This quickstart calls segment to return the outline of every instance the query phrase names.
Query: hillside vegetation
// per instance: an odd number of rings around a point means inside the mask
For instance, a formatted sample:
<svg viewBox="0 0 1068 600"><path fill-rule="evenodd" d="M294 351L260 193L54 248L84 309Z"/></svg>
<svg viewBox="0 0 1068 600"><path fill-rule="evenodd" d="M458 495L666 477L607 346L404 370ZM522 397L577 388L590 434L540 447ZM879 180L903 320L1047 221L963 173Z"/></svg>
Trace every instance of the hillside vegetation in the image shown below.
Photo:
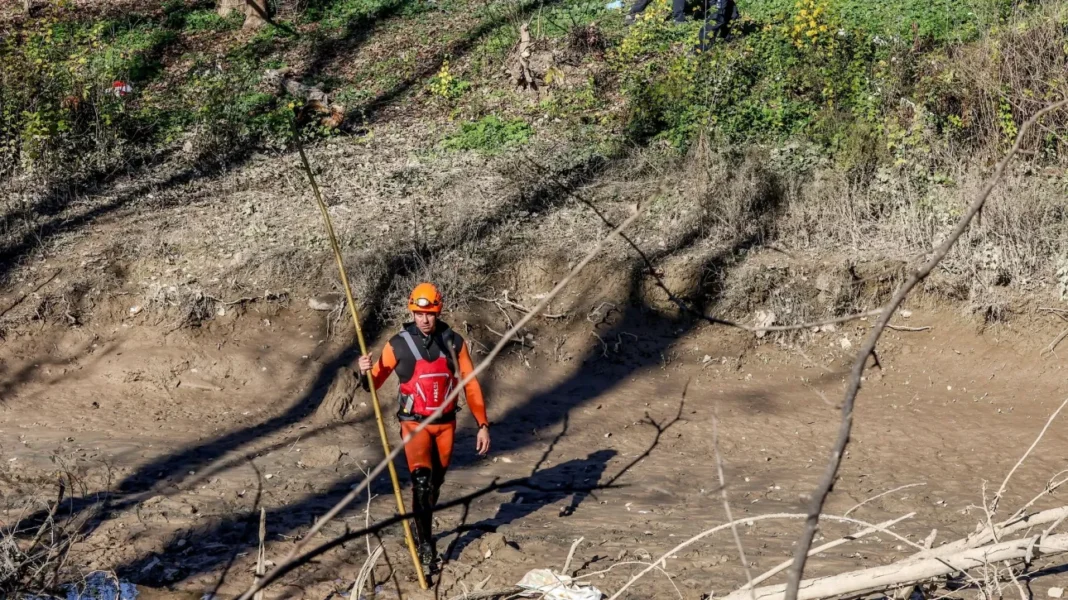
<svg viewBox="0 0 1068 600"><path fill-rule="evenodd" d="M3 38L0 54L0 173L8 198L2 226L5 258L18 259L41 228L39 215L62 213L71 194L98 193L116 180L168 164L189 164L201 173L239 168L251 156L286 156L298 134L312 146L322 139L364 145L389 126L422 132L405 142L405 150L436 164L509 169L516 151L543 158L553 172L575 168L575 160L606 165L579 183L593 186L595 201L622 201L625 195L596 188L598 178L628 181L661 203L649 228L669 252L679 239L756 239L820 253L845 248L869 258L907 260L937 241L1025 119L1068 92L1068 6L1062 2L894 0L875 4L858 0L742 0L731 36L703 52L696 50L702 6L691 6L695 18L683 27L669 23L669 2L656 0L631 27L603 2L583 0L275 0L268 3L271 21L256 29L242 27L242 14L221 18L213 1L132 2L37 1L29 16L9 5L0 16ZM946 275L969 275L946 285L950 296L989 303L999 288L1068 293L1068 235L1064 227L1068 114L1051 115L1025 144L1025 165L1010 175L1011 184L946 266ZM311 111L305 97L284 93L277 74L323 93ZM130 85L130 93L115 93L116 81Z"/></svg>

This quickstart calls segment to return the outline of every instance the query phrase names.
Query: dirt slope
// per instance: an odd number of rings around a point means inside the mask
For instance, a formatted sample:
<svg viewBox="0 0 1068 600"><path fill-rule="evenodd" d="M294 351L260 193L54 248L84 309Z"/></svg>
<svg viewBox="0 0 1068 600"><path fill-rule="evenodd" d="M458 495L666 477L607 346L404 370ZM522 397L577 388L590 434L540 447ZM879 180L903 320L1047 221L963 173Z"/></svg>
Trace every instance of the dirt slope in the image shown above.
<svg viewBox="0 0 1068 600"><path fill-rule="evenodd" d="M723 522L710 434L713 414L718 414L730 499L737 515L797 511L823 466L847 359L843 339L858 343L864 325L818 334L808 344L791 349L652 315L627 312L598 328L584 318L538 325L535 347L558 349L536 355L518 347L487 377L495 449L488 460L474 456L471 420L463 414L456 463L443 492L444 502L475 491L493 481L531 476L537 489L505 488L439 514L440 548L450 550L439 598L458 593L489 577L488 588L508 586L533 567L560 567L573 539L586 538L575 555L582 574L621 564L593 581L607 592L616 588L639 566L703 528ZM76 468L92 492L111 492L78 505L103 511L78 554L84 568L108 568L141 583L193 591L211 590L222 577L221 592L238 592L250 582L258 506L268 509L269 556L280 557L315 518L343 495L380 454L367 397L358 392L355 411L342 423L315 412L338 392L351 354L338 339L326 341L327 317L296 303L190 332L124 322L108 328L45 329L11 339L0 350L5 368L0 433L10 503L23 493L42 490L53 459ZM859 401L856 434L828 510L839 515L866 498L906 484L923 483L864 505L851 516L874 522L917 511L896 530L919 542L935 527L944 541L966 533L982 518L980 489L996 487L1068 391L1060 359L1038 357L1049 333L1003 327L980 336L954 315L919 307L908 321L931 331L890 333ZM728 536L721 535L670 557L664 566L683 597L727 592L745 579ZM321 598L350 584L366 554L364 541L355 539L274 589L294 597ZM1004 505L1011 508L1040 491L1047 478L1062 469L1068 438L1057 425L1015 477ZM767 521L742 529L754 570L766 569L788 556L800 523ZM812 566L812 574L876 564L908 553L898 542L876 536L838 549ZM394 526L383 535L401 590L415 588ZM664 574L655 574L633 589L631 598L677 596ZM386 518L394 512L386 480L375 483L370 519ZM367 517L361 503L326 530L329 536L360 527ZM552 492L555 486L607 486L589 493ZM848 532L845 526L827 524L825 537ZM495 340L474 329L473 339L488 344ZM493 530L512 544L504 549Z"/></svg>

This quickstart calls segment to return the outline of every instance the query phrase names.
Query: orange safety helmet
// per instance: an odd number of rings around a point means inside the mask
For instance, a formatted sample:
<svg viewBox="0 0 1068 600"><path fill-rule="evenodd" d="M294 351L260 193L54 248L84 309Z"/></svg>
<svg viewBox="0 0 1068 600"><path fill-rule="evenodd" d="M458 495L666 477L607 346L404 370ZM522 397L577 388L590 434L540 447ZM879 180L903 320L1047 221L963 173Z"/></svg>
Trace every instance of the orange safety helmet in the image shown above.
<svg viewBox="0 0 1068 600"><path fill-rule="evenodd" d="M443 302L442 296L436 286L430 283L419 283L410 294L408 305L408 309L413 312L418 312L440 314L442 310Z"/></svg>

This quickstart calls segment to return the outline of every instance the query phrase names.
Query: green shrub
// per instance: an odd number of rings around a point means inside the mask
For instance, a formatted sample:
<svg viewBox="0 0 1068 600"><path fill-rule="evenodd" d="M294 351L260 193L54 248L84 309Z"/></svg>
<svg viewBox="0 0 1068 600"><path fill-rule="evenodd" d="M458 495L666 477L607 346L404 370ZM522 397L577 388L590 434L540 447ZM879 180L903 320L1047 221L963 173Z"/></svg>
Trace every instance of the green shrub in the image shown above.
<svg viewBox="0 0 1068 600"><path fill-rule="evenodd" d="M533 134L533 129L527 122L521 119L503 120L495 115L489 115L477 121L463 123L459 131L445 138L442 145L448 150L472 150L487 153L492 153L508 147L526 143Z"/></svg>

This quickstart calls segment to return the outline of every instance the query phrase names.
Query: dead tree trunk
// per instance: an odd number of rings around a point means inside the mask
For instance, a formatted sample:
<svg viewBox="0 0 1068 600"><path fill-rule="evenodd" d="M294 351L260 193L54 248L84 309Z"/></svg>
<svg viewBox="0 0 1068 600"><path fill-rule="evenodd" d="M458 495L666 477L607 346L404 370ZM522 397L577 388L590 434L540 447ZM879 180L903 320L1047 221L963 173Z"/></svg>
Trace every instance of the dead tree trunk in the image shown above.
<svg viewBox="0 0 1068 600"><path fill-rule="evenodd" d="M220 16L225 18L230 16L236 9L244 12L245 0L218 0L217 5L217 12Z"/></svg>
<svg viewBox="0 0 1068 600"><path fill-rule="evenodd" d="M268 9L266 0L246 0L245 12L246 16L243 26L244 29L259 29L267 23L268 13Z"/></svg>

